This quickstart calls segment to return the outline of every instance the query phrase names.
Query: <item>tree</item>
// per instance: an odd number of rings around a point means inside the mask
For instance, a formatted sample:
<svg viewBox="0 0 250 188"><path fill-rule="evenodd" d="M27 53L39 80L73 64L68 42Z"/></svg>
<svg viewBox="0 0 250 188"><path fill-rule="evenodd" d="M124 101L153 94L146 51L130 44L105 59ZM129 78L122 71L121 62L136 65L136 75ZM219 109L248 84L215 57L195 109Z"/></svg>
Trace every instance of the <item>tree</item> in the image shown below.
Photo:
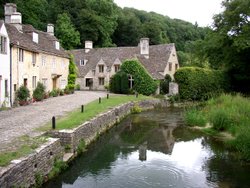
<svg viewBox="0 0 250 188"><path fill-rule="evenodd" d="M68 13L62 13L64 14L59 14L56 23L56 30L55 32L57 37L59 38L60 42L65 49L70 50L74 48L78 45L80 44L80 35L78 31L76 31L76 30L70 19L70 17L66 14Z"/></svg>
<svg viewBox="0 0 250 188"><path fill-rule="evenodd" d="M70 55L69 69L68 82L67 89L72 90L70 91L74 91L75 85L77 74L77 68L74 62L74 60L73 55Z"/></svg>

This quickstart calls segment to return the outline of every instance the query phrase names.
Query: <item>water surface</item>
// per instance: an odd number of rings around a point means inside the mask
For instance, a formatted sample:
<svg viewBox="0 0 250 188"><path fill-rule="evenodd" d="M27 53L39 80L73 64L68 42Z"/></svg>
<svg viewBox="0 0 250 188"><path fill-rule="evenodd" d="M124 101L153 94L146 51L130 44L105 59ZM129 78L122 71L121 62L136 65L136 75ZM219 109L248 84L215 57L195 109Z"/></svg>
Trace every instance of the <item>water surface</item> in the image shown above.
<svg viewBox="0 0 250 188"><path fill-rule="evenodd" d="M159 188L173 187L178 188L187 187L193 188L220 187L226 188L231 187L250 187L250 168L245 164L233 158L230 152L224 149L223 145L219 142L198 132L185 128L182 118L182 110L177 108L164 109L144 112L136 115L131 115L103 136L100 137L98 141L90 146L85 154L75 160L71 165L69 169L60 176L52 181L43 186L54 188L58 187L71 188L85 187L94 188L108 188L112 187L119 188L150 188L154 187Z"/></svg>

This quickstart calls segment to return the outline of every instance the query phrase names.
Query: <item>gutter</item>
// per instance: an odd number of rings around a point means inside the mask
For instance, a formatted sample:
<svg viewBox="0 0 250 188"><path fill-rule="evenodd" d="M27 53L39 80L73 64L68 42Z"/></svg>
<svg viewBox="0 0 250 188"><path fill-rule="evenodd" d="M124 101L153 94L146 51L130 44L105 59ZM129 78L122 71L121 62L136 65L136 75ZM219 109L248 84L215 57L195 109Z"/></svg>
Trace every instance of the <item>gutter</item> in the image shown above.
<svg viewBox="0 0 250 188"><path fill-rule="evenodd" d="M12 99L12 44L10 44L10 106L12 107L13 106Z"/></svg>

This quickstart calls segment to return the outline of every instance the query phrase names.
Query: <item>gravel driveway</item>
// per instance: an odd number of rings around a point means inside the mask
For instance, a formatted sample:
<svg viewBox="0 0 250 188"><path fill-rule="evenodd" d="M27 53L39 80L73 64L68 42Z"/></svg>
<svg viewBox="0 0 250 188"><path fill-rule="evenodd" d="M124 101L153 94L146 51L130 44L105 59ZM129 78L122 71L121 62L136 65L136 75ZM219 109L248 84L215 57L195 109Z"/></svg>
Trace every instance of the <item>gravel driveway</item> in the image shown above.
<svg viewBox="0 0 250 188"><path fill-rule="evenodd" d="M84 91L76 91L75 94L46 99L44 101L31 104L31 105L14 108L10 110L0 112L0 153L6 150L10 147L10 143L17 138L24 135L28 135L33 136L39 134L35 129L45 124L51 120L52 116L61 116L68 112L80 107L83 104L85 104L102 97L106 96L106 92Z"/></svg>

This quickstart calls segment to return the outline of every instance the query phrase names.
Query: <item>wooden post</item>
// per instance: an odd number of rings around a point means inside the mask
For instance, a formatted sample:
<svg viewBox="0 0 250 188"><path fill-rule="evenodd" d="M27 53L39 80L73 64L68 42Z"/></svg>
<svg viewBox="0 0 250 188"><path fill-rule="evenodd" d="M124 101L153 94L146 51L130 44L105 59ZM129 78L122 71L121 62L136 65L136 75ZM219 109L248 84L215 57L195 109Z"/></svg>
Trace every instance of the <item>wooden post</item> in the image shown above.
<svg viewBox="0 0 250 188"><path fill-rule="evenodd" d="M107 94L107 99L109 99L109 94Z"/></svg>
<svg viewBox="0 0 250 188"><path fill-rule="evenodd" d="M99 105L101 102L101 97L99 97Z"/></svg>
<svg viewBox="0 0 250 188"><path fill-rule="evenodd" d="M81 105L81 113L85 112L84 111L84 105Z"/></svg>
<svg viewBox="0 0 250 188"><path fill-rule="evenodd" d="M56 127L56 120L54 115L52 118L52 129L55 129Z"/></svg>

